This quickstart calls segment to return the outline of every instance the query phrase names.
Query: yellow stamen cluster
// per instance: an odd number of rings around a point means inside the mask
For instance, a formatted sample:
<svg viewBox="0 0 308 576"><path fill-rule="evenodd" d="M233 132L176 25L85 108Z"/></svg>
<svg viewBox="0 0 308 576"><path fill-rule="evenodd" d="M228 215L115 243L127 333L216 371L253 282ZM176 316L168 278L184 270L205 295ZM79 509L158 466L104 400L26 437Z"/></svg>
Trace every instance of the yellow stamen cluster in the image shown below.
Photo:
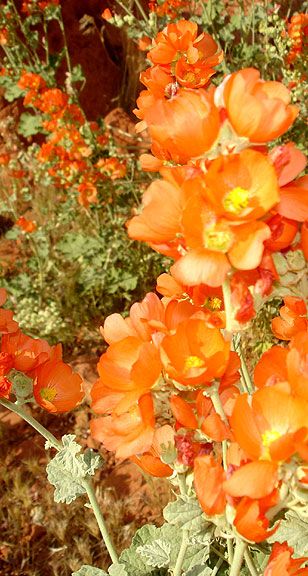
<svg viewBox="0 0 308 576"><path fill-rule="evenodd" d="M281 433L278 431L274 429L271 430L268 430L262 434L262 442L264 449L262 456L263 459L269 460L271 459L270 454L269 446L276 440L281 437Z"/></svg>
<svg viewBox="0 0 308 576"><path fill-rule="evenodd" d="M214 227L205 231L204 236L204 243L206 248L210 250L217 251L225 253L231 248L233 241L233 236L230 230L225 229L221 229Z"/></svg>
<svg viewBox="0 0 308 576"><path fill-rule="evenodd" d="M248 205L249 201L249 191L239 186L231 190L225 197L223 201L223 205L226 211L237 215L241 213Z"/></svg>
<svg viewBox="0 0 308 576"><path fill-rule="evenodd" d="M190 356L185 359L184 368L184 372L186 372L192 368L196 368L203 367L204 365L204 360L197 356L192 356L194 355Z"/></svg>
<svg viewBox="0 0 308 576"><path fill-rule="evenodd" d="M40 390L40 394L41 398L47 401L52 402L56 396L57 395L57 391L55 390L57 389L44 387Z"/></svg>

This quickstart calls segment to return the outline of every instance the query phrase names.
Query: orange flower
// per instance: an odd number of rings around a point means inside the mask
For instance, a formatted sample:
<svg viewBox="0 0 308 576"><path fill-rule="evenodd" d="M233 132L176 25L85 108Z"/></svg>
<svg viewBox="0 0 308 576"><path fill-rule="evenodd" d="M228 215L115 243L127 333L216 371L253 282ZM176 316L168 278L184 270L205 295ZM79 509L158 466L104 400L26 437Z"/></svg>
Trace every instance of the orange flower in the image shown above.
<svg viewBox="0 0 308 576"><path fill-rule="evenodd" d="M31 90L37 92L45 88L46 88L46 83L44 79L39 75L31 72L23 71L18 82L18 87L24 90Z"/></svg>
<svg viewBox="0 0 308 576"><path fill-rule="evenodd" d="M139 50L143 51L147 51L151 45L152 43L152 39L147 36L143 35L138 41L138 46Z"/></svg>
<svg viewBox="0 0 308 576"><path fill-rule="evenodd" d="M184 163L192 158L200 156L209 150L217 138L220 126L219 113L214 104L212 94L200 89L198 91L181 88L168 100L151 98L150 104L146 108L142 100L137 101L138 106L141 107L141 115L145 122L144 127L148 127L152 143L151 152L158 158L165 160L173 160L179 163Z"/></svg>
<svg viewBox="0 0 308 576"><path fill-rule="evenodd" d="M51 357L53 350L45 340L32 338L24 334L19 329L13 333L3 335L2 340L1 351L12 356L14 363L14 368L19 371L27 373L30 373L41 364L47 361ZM55 349L59 349L57 346Z"/></svg>
<svg viewBox="0 0 308 576"><path fill-rule="evenodd" d="M31 233L35 231L37 228L37 227L36 223L21 216L15 223L15 225L19 226L23 231L27 233Z"/></svg>
<svg viewBox="0 0 308 576"><path fill-rule="evenodd" d="M264 353L255 367L254 376L254 382L256 387L261 388L265 386L271 386L279 382L283 382L287 381L288 377L286 363L288 353L287 349L280 346L274 346Z"/></svg>
<svg viewBox="0 0 308 576"><path fill-rule="evenodd" d="M93 410L98 413L104 413L114 411L118 414L125 412L143 395L150 390L155 383L159 376L161 371L161 363L158 351L152 343L148 342L144 342L135 337L129 336L121 340L113 343L101 357L98 364L99 379L94 385L91 392Z"/></svg>
<svg viewBox="0 0 308 576"><path fill-rule="evenodd" d="M142 454L149 451L153 443L155 421L154 416L153 402L150 394L146 394L140 398L138 405L132 406L129 412L124 413L119 416L107 416L98 418L90 422L91 434L95 440L102 442L105 448L116 453L116 457L121 458L128 458L133 456Z"/></svg>
<svg viewBox="0 0 308 576"><path fill-rule="evenodd" d="M54 413L59 413L66 412L73 409L80 403L84 396L81 377L77 374L73 373L71 367L60 360L56 359L48 361L36 368L33 375L35 379L34 382L33 392L36 402L43 408L49 412Z"/></svg>
<svg viewBox="0 0 308 576"><path fill-rule="evenodd" d="M211 163L204 177L205 186L202 191L203 198L212 205L216 214L234 222L245 222L258 219L264 216L279 200L277 173L266 156L254 150L246 149L239 153L226 156L220 156Z"/></svg>
<svg viewBox="0 0 308 576"><path fill-rule="evenodd" d="M237 498L240 497L248 497L252 499L259 499L270 495L277 486L278 482L278 467L275 463L267 461L259 461L257 462L250 462L243 465L232 473L232 474L223 484L223 488L227 495Z"/></svg>
<svg viewBox="0 0 308 576"><path fill-rule="evenodd" d="M250 459L255 460L267 460L275 462L287 460L296 452L297 432L307 426L308 403L301 398L293 397L287 392L281 390L279 386L271 386L260 389L253 394L250 403L247 394L240 395L236 400L230 420L231 426L235 439Z"/></svg>
<svg viewBox="0 0 308 576"><path fill-rule="evenodd" d="M51 88L53 89L48 89L44 91L41 95L40 103L37 106L41 111L50 114L54 114L59 112L63 110L67 106L69 98L68 95L61 90L57 88Z"/></svg>
<svg viewBox="0 0 308 576"><path fill-rule="evenodd" d="M290 128L298 114L299 110L296 106L290 105L290 92L284 85L279 82L261 80L259 71L252 68L247 68L234 73L225 81L223 88L223 99L230 123L238 135L247 137L251 142L260 143L267 142L282 135Z"/></svg>
<svg viewBox="0 0 308 576"><path fill-rule="evenodd" d="M12 385L12 384L7 378L0 376L0 398L3 397L8 399L9 398Z"/></svg>
<svg viewBox="0 0 308 576"><path fill-rule="evenodd" d="M107 21L113 18L113 16L109 8L107 8L102 12L101 16L103 19Z"/></svg>
<svg viewBox="0 0 308 576"><path fill-rule="evenodd" d="M288 64L292 64L307 47L307 35L308 19L308 15L304 13L299 13L293 15L288 26L288 34L292 42L289 54L287 56L287 60Z"/></svg>
<svg viewBox="0 0 308 576"><path fill-rule="evenodd" d="M308 576L308 568L301 568L302 564L308 560L308 557L292 558L293 553L294 551L292 547L288 546L287 542L280 543L276 542L273 545L272 551L266 568L263 576Z"/></svg>
<svg viewBox="0 0 308 576"><path fill-rule="evenodd" d="M163 304L156 294L151 292L146 294L145 298L139 303L134 303L131 307L129 317L124 318L119 314L115 313L107 317L101 330L102 335L108 344L119 341L129 336L133 336L145 341L150 341L153 331L156 329L150 325L154 322L156 327L164 327L165 310Z"/></svg>
<svg viewBox="0 0 308 576"><path fill-rule="evenodd" d="M223 514L226 506L226 497L222 487L223 482L225 478L225 473L221 464L214 460L213 456L209 455L204 455L196 458L194 462L194 484L197 496L197 497L204 512L209 515Z"/></svg>
<svg viewBox="0 0 308 576"><path fill-rule="evenodd" d="M197 386L201 384L209 383L215 378L219 378L224 372L228 363L229 358L230 344L224 340L220 330L209 326L201 319L189 319L179 324L174 334L165 336L160 346L162 360L166 371L170 377L185 385L192 386Z"/></svg>
<svg viewBox="0 0 308 576"><path fill-rule="evenodd" d="M268 506L264 506L262 500L254 500L244 496L236 508L236 515L233 523L239 533L247 539L253 542L260 542L266 539L276 531L278 525L271 529L269 529L269 521L265 514L268 510Z"/></svg>
<svg viewBox="0 0 308 576"><path fill-rule="evenodd" d="M275 168L278 178L279 185L282 187L289 183L293 180L305 169L307 162L305 154L299 150L293 142L288 142L287 144L274 147L269 153L269 157Z"/></svg>
<svg viewBox="0 0 308 576"><path fill-rule="evenodd" d="M217 159L212 162L205 176L188 183L184 183L183 188L189 188L191 195L183 211L182 224L186 247L190 249L171 267L171 273L177 281L187 285L207 284L213 287L221 285L232 266L241 270L250 270L260 266L264 249L263 242L270 237L270 230L263 222L256 220L264 215L279 199L276 174L272 166L261 153L250 150L245 150L239 154ZM258 177L262 169L262 178Z"/></svg>
<svg viewBox="0 0 308 576"><path fill-rule="evenodd" d="M143 469L146 473L156 477L169 477L173 472L172 468L166 464L161 459L161 455L164 449L168 449L169 447L174 445L174 432L171 426L165 425L154 430L153 442L150 451L137 456L132 456L130 459Z"/></svg>
<svg viewBox="0 0 308 576"><path fill-rule="evenodd" d="M282 187L279 192L280 200L276 208L277 212L284 217L301 222L308 220L308 175L300 178L287 185Z"/></svg>
<svg viewBox="0 0 308 576"><path fill-rule="evenodd" d="M285 389L289 393L304 400L308 401L308 330L296 333L293 337L289 345L289 349L276 346L265 352L259 361L255 369L254 378L256 387L271 386L276 383Z"/></svg>
<svg viewBox="0 0 308 576"><path fill-rule="evenodd" d="M159 33L153 42L154 46L148 53L148 57L154 64L163 66L175 76L177 82L187 87L198 88L205 85L209 79L215 72L212 68L220 63L223 58L223 54L214 40L209 34L203 33L198 36L198 27L196 23L184 20L177 21L179 22L169 24L163 31Z"/></svg>
<svg viewBox="0 0 308 576"><path fill-rule="evenodd" d="M175 257L178 255L177 246L181 243L178 237L182 231L182 226L181 221L184 208L187 200L188 194L180 185L164 180L157 180L150 185L143 196L143 210L141 214L133 218L127 223L128 233L131 238L148 242L154 249L168 255Z"/></svg>
<svg viewBox="0 0 308 576"><path fill-rule="evenodd" d="M282 340L289 340L298 332L308 330L307 308L303 299L291 296L284 297L284 305L279 309L280 316L274 318L271 322L273 334L278 338Z"/></svg>
<svg viewBox="0 0 308 576"><path fill-rule="evenodd" d="M271 238L265 241L264 246L269 250L274 252L283 250L289 247L293 241L297 233L298 229L298 223L295 221L284 217L279 214L276 214L266 221L266 223L269 227L271 231Z"/></svg>

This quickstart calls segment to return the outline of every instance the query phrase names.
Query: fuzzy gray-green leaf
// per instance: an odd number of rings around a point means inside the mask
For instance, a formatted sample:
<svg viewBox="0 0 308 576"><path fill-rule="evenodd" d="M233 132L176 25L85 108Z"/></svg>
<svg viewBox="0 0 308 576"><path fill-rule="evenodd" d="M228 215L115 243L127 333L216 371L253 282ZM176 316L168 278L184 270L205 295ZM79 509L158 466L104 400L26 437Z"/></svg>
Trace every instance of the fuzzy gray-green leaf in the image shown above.
<svg viewBox="0 0 308 576"><path fill-rule="evenodd" d="M267 540L271 543L276 542L282 542L286 541L288 545L294 548L294 555L298 557L306 556L308 553L308 523L295 512L291 510L292 511L287 512L284 520L282 520L277 531Z"/></svg>
<svg viewBox="0 0 308 576"><path fill-rule="evenodd" d="M164 517L167 522L176 526L191 530L205 530L209 525L198 502L195 498L188 498L184 499L180 497L174 502L169 503L165 508L163 512Z"/></svg>
<svg viewBox="0 0 308 576"><path fill-rule="evenodd" d="M64 502L68 504L87 491L84 486L84 479L89 475L93 475L102 462L100 456L89 450L85 454L79 455L81 447L75 440L75 435L65 435L62 439L63 449L61 449L46 467L48 480L55 487L54 498L55 502Z"/></svg>
<svg viewBox="0 0 308 576"><path fill-rule="evenodd" d="M170 561L171 543L162 539L157 539L151 543L141 546L137 547L136 552L142 556L147 564L150 566L159 568L169 566Z"/></svg>

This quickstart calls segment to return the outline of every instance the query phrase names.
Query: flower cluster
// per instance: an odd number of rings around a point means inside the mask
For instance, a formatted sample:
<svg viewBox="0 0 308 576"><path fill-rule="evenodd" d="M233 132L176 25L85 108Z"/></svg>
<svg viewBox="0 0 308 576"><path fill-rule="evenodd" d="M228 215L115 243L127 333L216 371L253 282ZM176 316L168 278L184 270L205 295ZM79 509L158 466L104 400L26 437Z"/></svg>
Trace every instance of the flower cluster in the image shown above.
<svg viewBox="0 0 308 576"><path fill-rule="evenodd" d="M149 7L150 11L155 13L159 17L163 17L167 16L172 19L175 18L185 11L189 11L191 3L187 0L153 0L149 2Z"/></svg>
<svg viewBox="0 0 308 576"><path fill-rule="evenodd" d="M88 123L79 105L71 102L68 94L59 88L49 88L42 76L29 72L23 72L18 83L19 88L25 91L24 106L30 106L42 114L42 127L47 135L46 141L42 144L37 155L38 159L41 163L48 164L48 172L57 187L67 189L76 188L79 203L86 207L91 203L98 203L98 190L100 183L110 179L113 180L124 177L126 173L126 163L114 157L109 157L108 149L109 135L106 131L101 129L95 121Z"/></svg>
<svg viewBox="0 0 308 576"><path fill-rule="evenodd" d="M308 14L303 13L299 13L292 16L290 21L288 24L287 33L292 42L291 47L289 53L287 57L287 62L290 64L294 63L299 56L307 51L308 22Z"/></svg>
<svg viewBox="0 0 308 576"><path fill-rule="evenodd" d="M60 5L60 0L23 0L21 8L21 12L28 16L29 15L31 14L35 11L40 10L44 11L46 9L50 7L55 7Z"/></svg>
<svg viewBox="0 0 308 576"><path fill-rule="evenodd" d="M0 328L1 340L0 363L0 397L9 398L12 388L12 383L18 374L24 376L33 381L33 395L36 403L49 412L59 413L71 410L83 400L84 394L81 377L73 372L69 365L63 362L61 345L51 346L45 340L32 338L21 331L17 322L13 320L13 312L0 307ZM5 289L0 289L0 306L4 305L6 298L6 293Z"/></svg>
<svg viewBox="0 0 308 576"><path fill-rule="evenodd" d="M273 252L289 249L302 229L302 243L306 246L307 197L303 190L307 190L307 177L296 178L306 166L305 156L292 142L269 150L269 143L286 132L296 118L298 111L290 102L289 90L282 83L263 81L256 69L244 69L227 76L216 89L211 86L206 90L197 83L181 84L181 67L184 59L185 66L195 66L187 60L196 57L196 65L209 67L220 60L220 53L213 46L210 57L200 46L211 44L203 33L196 40L196 34L185 20L167 27L157 38L148 56L154 65L141 76L148 89L139 96L137 115L141 120L138 129L148 128L152 141L152 155L144 154L141 159L144 170L160 170L163 179L154 181L143 195L143 212L128 222L129 237L147 242L151 247L175 260L170 272L176 281L187 286L197 286L201 283L214 287L220 287L227 277L232 276L234 303L238 302L237 320L241 320L241 304L254 314L250 292L253 285L255 292L265 295L270 292L272 284L278 277L272 257ZM244 322L248 319L244 312Z"/></svg>
<svg viewBox="0 0 308 576"><path fill-rule="evenodd" d="M150 292L142 302L132 305L128 319L115 313L106 319L102 333L109 346L98 363L99 378L92 388L92 408L100 417L91 422L92 435L120 458L130 458L149 473L158 476L169 476L175 473L193 473L196 494L205 514L219 526L223 514L234 532L252 542L261 542L276 531L275 517L295 491L306 489L308 462L308 319L304 300L293 296L286 297L280 316L272 321L275 337L290 341L288 347L275 346L262 356L256 367L253 383L243 359L232 348L232 335L255 314L254 299L270 294L273 283L280 281L274 261L275 253L300 250L307 256L307 179L299 176L306 164L305 155L291 142L282 146L270 147L271 141L284 134L296 119L298 109L290 103L290 93L282 83L263 81L256 69L244 69L227 76L219 86L205 88L222 56L218 47L206 34L198 35L195 24L182 20L165 28L156 38L148 54L153 66L141 76L147 88L138 99L139 129L147 128L152 140L152 155L144 155L141 160L145 168L160 171L161 179L153 181L144 194L141 213L133 217L127 225L130 238L147 242L154 250L174 260L170 272L159 276L156 289L164 298ZM305 560L298 562L291 559L292 549L276 545L265 573L274 575L277 566L300 566Z"/></svg>

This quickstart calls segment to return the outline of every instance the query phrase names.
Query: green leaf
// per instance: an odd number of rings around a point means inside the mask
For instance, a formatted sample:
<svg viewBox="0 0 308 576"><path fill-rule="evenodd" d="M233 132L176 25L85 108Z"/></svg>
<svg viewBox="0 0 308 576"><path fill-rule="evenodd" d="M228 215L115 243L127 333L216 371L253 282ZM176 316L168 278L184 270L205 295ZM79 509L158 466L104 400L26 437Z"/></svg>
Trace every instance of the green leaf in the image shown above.
<svg viewBox="0 0 308 576"><path fill-rule="evenodd" d="M203 530L209 527L210 525L205 516L196 498L187 498L180 497L174 502L169 503L164 509L163 514L166 521L179 527L191 530Z"/></svg>
<svg viewBox="0 0 308 576"><path fill-rule="evenodd" d="M80 63L72 68L71 75L71 82L75 83L77 82L81 82L85 80L85 77Z"/></svg>
<svg viewBox="0 0 308 576"><path fill-rule="evenodd" d="M48 480L55 487L54 498L55 502L64 502L69 504L79 496L86 492L83 481L89 475L93 475L96 469L100 467L102 460L100 455L94 453L90 450L84 454L80 455L81 446L74 441L76 435L65 435L62 439L63 447L50 462L46 468ZM51 447L47 441L46 448Z"/></svg>
<svg viewBox="0 0 308 576"><path fill-rule="evenodd" d="M172 551L175 557L177 556L180 546L181 540L181 532L174 527L167 524L160 528L153 525L147 525L138 530L134 536L132 543L129 549L124 550L120 556L120 560L125 566L128 576L152 576L162 574L167 574L162 567L163 572L156 571L157 569L149 566L141 554L137 552L137 548L141 549L146 545L150 544L161 537L166 542L170 542L173 548Z"/></svg>
<svg viewBox="0 0 308 576"><path fill-rule="evenodd" d="M5 87L5 91L4 96L7 101L10 102L14 101L14 100L19 98L24 95L24 91L20 89L17 85L18 84L9 84Z"/></svg>
<svg viewBox="0 0 308 576"><path fill-rule="evenodd" d="M72 573L72 576L108 576L108 574L104 571L100 569L93 567L89 565L84 565L76 572Z"/></svg>
<svg viewBox="0 0 308 576"><path fill-rule="evenodd" d="M128 576L125 567L121 564L117 563L119 564L113 564L109 567L108 572L109 576Z"/></svg>
<svg viewBox="0 0 308 576"><path fill-rule="evenodd" d="M168 566L170 561L171 544L168 542L161 539L157 539L151 543L140 546L136 549L137 553L141 555L145 560L146 564L150 566L159 568Z"/></svg>
<svg viewBox="0 0 308 576"><path fill-rule="evenodd" d="M138 530L133 539L132 545L121 554L120 561L124 564L129 576L157 576L161 574L168 574L164 570L168 568L174 570L182 541L182 531L178 526L167 523L158 528L152 525L147 525ZM209 532L202 533L193 531L190 535L189 541L183 565L183 570L191 570L194 566L203 565L207 562L209 555L209 548L211 536ZM170 557L167 565L167 551ZM163 551L162 549L162 542L165 544ZM157 573L155 569L164 571Z"/></svg>
<svg viewBox="0 0 308 576"><path fill-rule="evenodd" d="M7 232L6 231L5 238L11 240L16 240L22 232L22 230L16 226L14 226L14 227Z"/></svg>
<svg viewBox="0 0 308 576"><path fill-rule="evenodd" d="M23 135L24 137L28 137L36 134L42 132L41 117L28 113L21 113L18 129L18 133Z"/></svg>
<svg viewBox="0 0 308 576"><path fill-rule="evenodd" d="M289 544L288 545L294 548L294 556L300 557L308 555L308 522L303 519L295 512L291 510L286 513L285 519L281 521L278 529L267 541L271 543L277 542L281 543L285 541Z"/></svg>

